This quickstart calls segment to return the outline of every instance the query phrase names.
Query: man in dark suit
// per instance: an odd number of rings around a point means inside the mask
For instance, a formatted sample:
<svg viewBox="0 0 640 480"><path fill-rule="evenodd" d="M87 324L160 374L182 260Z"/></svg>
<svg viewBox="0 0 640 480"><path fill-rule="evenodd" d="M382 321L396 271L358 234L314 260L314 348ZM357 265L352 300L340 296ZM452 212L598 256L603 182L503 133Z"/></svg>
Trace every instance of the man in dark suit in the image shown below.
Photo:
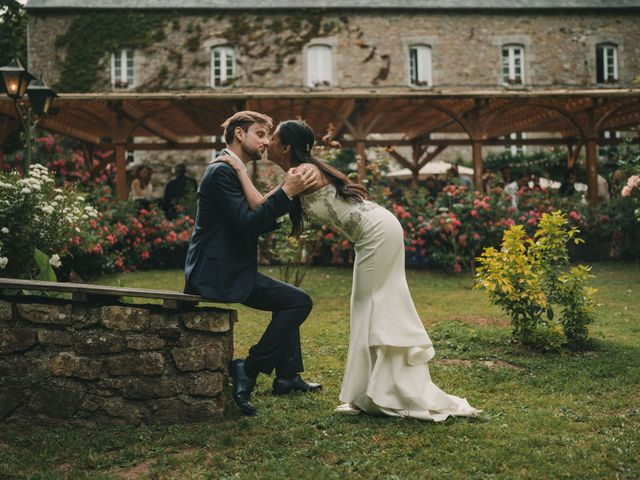
<svg viewBox="0 0 640 480"><path fill-rule="evenodd" d="M257 272L257 242L259 234L275 229L277 219L291 209L295 196L315 184L318 175L312 170L287 172L282 185L255 210L249 208L237 174L232 166L223 162L214 162L208 166L198 189L198 203L195 228L190 240L185 267L185 292L199 295L212 301L239 303L253 308L272 312L272 319L259 342L251 347L247 358L232 361L229 366L233 384L233 397L243 414L252 415L257 412L249 399L259 372L270 374L275 368L276 374L272 388L275 394L285 394L295 391L311 391L321 389L320 385L305 382L298 374L303 371L299 328L312 309L312 299L302 290ZM237 113L222 124L227 148L222 152L246 168L247 163L261 158L269 143L270 131L273 125L270 117L256 112L245 111Z"/></svg>

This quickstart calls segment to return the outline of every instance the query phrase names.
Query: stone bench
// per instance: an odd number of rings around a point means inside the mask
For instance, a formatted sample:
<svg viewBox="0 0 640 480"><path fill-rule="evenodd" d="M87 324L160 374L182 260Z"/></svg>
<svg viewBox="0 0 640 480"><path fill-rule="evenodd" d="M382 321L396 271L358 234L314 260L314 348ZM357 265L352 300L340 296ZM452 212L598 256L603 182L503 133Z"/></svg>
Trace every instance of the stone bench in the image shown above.
<svg viewBox="0 0 640 480"><path fill-rule="evenodd" d="M61 423L164 424L206 420L220 417L224 410L223 388L227 381L227 364L233 353L233 325L237 318L237 311L209 306L196 307L203 298L176 292L134 288L123 288L84 284L47 282L0 278L0 421L22 421L32 423ZM155 299L163 304L125 303L128 298ZM35 295L43 291L50 295Z"/></svg>

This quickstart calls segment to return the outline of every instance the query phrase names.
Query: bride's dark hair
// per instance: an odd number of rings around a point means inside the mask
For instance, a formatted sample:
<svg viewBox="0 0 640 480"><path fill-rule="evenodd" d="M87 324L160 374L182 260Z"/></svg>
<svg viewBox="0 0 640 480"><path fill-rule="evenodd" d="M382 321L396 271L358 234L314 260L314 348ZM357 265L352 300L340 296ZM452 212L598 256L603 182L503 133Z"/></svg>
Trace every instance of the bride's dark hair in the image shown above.
<svg viewBox="0 0 640 480"><path fill-rule="evenodd" d="M280 123L277 128L281 145L290 145L292 156L292 166L297 166L303 163L309 163L318 167L320 171L336 189L336 196L352 203L362 202L367 195L367 191L363 185L351 182L343 173L330 165L314 158L311 154L315 141L314 131L304 121L294 120L289 120ZM294 205L290 212L290 216L293 226L291 236L299 236L304 228L300 199L296 197Z"/></svg>

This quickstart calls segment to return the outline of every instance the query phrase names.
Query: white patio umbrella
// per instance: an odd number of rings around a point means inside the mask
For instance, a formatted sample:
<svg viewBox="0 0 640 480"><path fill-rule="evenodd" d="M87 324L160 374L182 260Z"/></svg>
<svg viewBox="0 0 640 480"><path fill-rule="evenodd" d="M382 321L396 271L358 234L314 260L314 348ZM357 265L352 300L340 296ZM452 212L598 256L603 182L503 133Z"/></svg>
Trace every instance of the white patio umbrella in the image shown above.
<svg viewBox="0 0 640 480"><path fill-rule="evenodd" d="M433 160L420 169L419 174L419 179L423 179L430 176L444 175L454 165L448 162ZM399 170L387 173L387 177L402 179L408 179L412 178L412 172L407 167ZM458 164L458 170L461 175L469 176L473 176L474 172L472 168L462 166Z"/></svg>

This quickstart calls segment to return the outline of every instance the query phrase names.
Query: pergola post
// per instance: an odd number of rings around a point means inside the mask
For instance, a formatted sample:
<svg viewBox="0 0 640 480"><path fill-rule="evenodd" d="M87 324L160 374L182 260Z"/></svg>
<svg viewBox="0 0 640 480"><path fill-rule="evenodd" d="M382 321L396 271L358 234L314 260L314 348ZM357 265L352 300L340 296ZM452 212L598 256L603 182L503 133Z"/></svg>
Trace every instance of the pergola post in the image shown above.
<svg viewBox="0 0 640 480"><path fill-rule="evenodd" d="M472 142L472 152L474 175L474 188L476 191L483 192L484 191L483 180L483 169L482 146L482 142L475 139Z"/></svg>
<svg viewBox="0 0 640 480"><path fill-rule="evenodd" d="M596 207L598 203L598 192L597 177L598 173L597 160L597 138L589 137L586 142L586 156L587 178L587 187L588 185L587 196L588 200L591 207Z"/></svg>
<svg viewBox="0 0 640 480"><path fill-rule="evenodd" d="M117 114L116 121L115 148L116 178L116 185L117 197L121 202L127 199L126 163L126 138L124 138L124 115L119 105L117 105L116 110Z"/></svg>
<svg viewBox="0 0 640 480"><path fill-rule="evenodd" d="M120 201L123 201L127 199L126 163L126 155L125 144L119 143L115 145L116 177L116 186L117 196Z"/></svg>
<svg viewBox="0 0 640 480"><path fill-rule="evenodd" d="M5 141L13 131L17 125L17 122L13 119L9 117L4 117L0 125L0 170L4 170L4 157L5 159L4 143Z"/></svg>
<svg viewBox="0 0 640 480"><path fill-rule="evenodd" d="M486 105L486 101L482 99L475 99L473 108L466 114L467 132L472 143L472 157L474 173L474 190L484 192L483 183L483 169L482 146L482 140L484 136L484 127L481 123L480 118L480 110Z"/></svg>
<svg viewBox="0 0 640 480"><path fill-rule="evenodd" d="M354 139L356 142L357 169L358 183L364 184L366 177L366 157L365 153L366 145L366 135L363 120L362 106L358 104L354 113L355 115L355 128L356 138Z"/></svg>
<svg viewBox="0 0 640 480"><path fill-rule="evenodd" d="M598 203L598 192L597 177L598 173L597 158L597 132L594 108L590 108L587 113L588 113L585 131L586 133L586 158L587 180L587 198L591 207L596 207Z"/></svg>

